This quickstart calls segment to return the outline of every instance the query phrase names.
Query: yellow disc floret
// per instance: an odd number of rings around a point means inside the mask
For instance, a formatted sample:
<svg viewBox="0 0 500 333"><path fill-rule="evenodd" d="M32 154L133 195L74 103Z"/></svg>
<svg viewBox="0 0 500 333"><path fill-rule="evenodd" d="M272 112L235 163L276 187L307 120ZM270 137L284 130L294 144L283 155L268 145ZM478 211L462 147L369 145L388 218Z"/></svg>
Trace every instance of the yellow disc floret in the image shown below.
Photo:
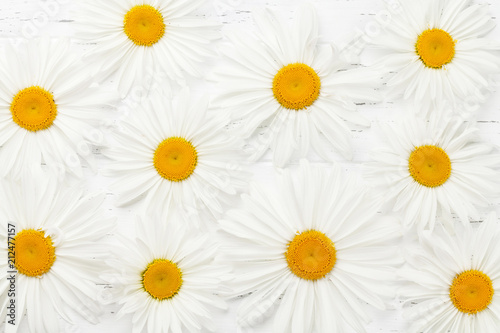
<svg viewBox="0 0 500 333"><path fill-rule="evenodd" d="M175 263L165 259L156 259L150 263L142 274L142 283L145 290L154 298L160 301L174 297L179 291L183 283L181 271Z"/></svg>
<svg viewBox="0 0 500 333"><path fill-rule="evenodd" d="M195 147L188 141L180 137L171 137L161 142L155 151L153 160L155 169L156 169L159 175L168 180L177 182L178 181L182 181L191 176L197 165L198 156Z"/></svg>
<svg viewBox="0 0 500 333"><path fill-rule="evenodd" d="M10 106L10 110L12 115L13 120L16 124L25 129L34 132L49 128L53 123L57 115L57 107L52 94L43 88L36 86L32 86L19 91L14 97Z"/></svg>
<svg viewBox="0 0 500 333"><path fill-rule="evenodd" d="M460 311L467 314L475 314L486 309L491 302L494 292L491 279L485 274L480 271L474 270L469 270L463 272L455 277L450 288L449 295L454 306Z"/></svg>
<svg viewBox="0 0 500 333"><path fill-rule="evenodd" d="M14 250L15 266L19 273L32 277L37 277L49 272L56 258L55 253L55 248L50 236L45 236L45 232L32 229L25 229L17 234L14 239Z"/></svg>
<svg viewBox="0 0 500 333"><path fill-rule="evenodd" d="M151 46L155 44L164 36L165 30L165 26L164 19L159 10L149 5L139 5L135 6L127 12L124 18L124 26L123 28L125 33L132 42L139 46Z"/></svg>
<svg viewBox="0 0 500 333"><path fill-rule="evenodd" d="M415 46L416 52L425 66L430 68L439 69L452 61L455 55L455 42L448 32L440 29L427 29L419 35Z"/></svg>
<svg viewBox="0 0 500 333"><path fill-rule="evenodd" d="M414 180L420 184L427 187L435 187L443 185L447 181L451 174L451 163L450 159L444 150L439 147L431 145L423 145L425 146L420 146L414 149L409 158L409 171Z"/></svg>
<svg viewBox="0 0 500 333"><path fill-rule="evenodd" d="M296 235L289 244L285 256L290 270L297 276L303 279L310 280L316 280L322 278L331 271L335 264L336 260L336 252L334 244L326 235L321 232L313 230L309 230Z"/></svg>
<svg viewBox="0 0 500 333"><path fill-rule="evenodd" d="M319 96L321 85L320 79L316 72L309 66L301 63L293 63L295 64L290 64L280 69L273 79L273 94L277 101L284 107L288 109L298 110L306 108L314 103Z"/></svg>

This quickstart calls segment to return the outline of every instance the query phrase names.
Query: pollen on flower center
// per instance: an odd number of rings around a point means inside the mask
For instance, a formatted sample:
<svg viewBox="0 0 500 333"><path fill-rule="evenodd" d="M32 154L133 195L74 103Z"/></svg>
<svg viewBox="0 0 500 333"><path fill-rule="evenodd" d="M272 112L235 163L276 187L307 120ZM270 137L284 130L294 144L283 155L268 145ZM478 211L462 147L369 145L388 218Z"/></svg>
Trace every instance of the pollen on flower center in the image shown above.
<svg viewBox="0 0 500 333"><path fill-rule="evenodd" d="M16 124L25 129L34 132L49 128L53 123L57 115L57 107L54 101L54 97L51 93L40 87L36 86L32 86L19 91L14 97L10 106L10 110L12 115L13 120Z"/></svg>
<svg viewBox="0 0 500 333"><path fill-rule="evenodd" d="M418 37L415 48L416 48L416 52L425 66L430 68L439 69L452 61L455 55L455 42L448 32L440 29L428 29L421 33Z"/></svg>
<svg viewBox="0 0 500 333"><path fill-rule="evenodd" d="M159 175L168 180L178 182L189 178L196 168L198 157L195 147L188 141L180 137L171 137L161 142L155 151L153 160L155 169L156 169Z"/></svg>
<svg viewBox="0 0 500 333"><path fill-rule="evenodd" d="M449 157L443 149L439 147L431 145L424 145L414 149L409 158L409 171L414 180L420 184L427 187L437 187L442 185L447 181L451 174L451 162Z"/></svg>
<svg viewBox="0 0 500 333"><path fill-rule="evenodd" d="M450 288L449 295L454 306L461 312L469 314L475 314L482 311L487 308L490 303L491 303L494 292L491 279L485 274L480 271L474 270L469 270L463 272L455 277Z"/></svg>
<svg viewBox="0 0 500 333"><path fill-rule="evenodd" d="M273 79L273 94L277 101L284 107L288 109L298 110L303 109L313 104L319 96L321 85L320 79L316 72L309 66L301 63L293 63L295 64L290 64L280 69Z"/></svg>
<svg viewBox="0 0 500 333"><path fill-rule="evenodd" d="M296 235L289 244L285 256L290 270L298 277L308 280L316 280L322 278L331 271L335 264L336 260L336 252L334 244L326 235L321 232L313 230L308 230Z"/></svg>
<svg viewBox="0 0 500 333"><path fill-rule="evenodd" d="M181 271L175 263L165 259L156 259L150 263L142 274L142 283L145 290L154 298L161 301L162 300L174 297L179 291L183 283Z"/></svg>
<svg viewBox="0 0 500 333"><path fill-rule="evenodd" d="M151 46L155 44L164 36L165 30L165 25L163 16L157 9L149 5L139 5L135 6L127 12L124 18L124 32L132 42L139 46Z"/></svg>
<svg viewBox="0 0 500 333"><path fill-rule="evenodd" d="M17 234L14 239L14 250L15 266L19 273L32 277L37 277L49 272L56 258L55 253L55 249L50 236L45 236L44 231L39 231L32 229L25 229Z"/></svg>

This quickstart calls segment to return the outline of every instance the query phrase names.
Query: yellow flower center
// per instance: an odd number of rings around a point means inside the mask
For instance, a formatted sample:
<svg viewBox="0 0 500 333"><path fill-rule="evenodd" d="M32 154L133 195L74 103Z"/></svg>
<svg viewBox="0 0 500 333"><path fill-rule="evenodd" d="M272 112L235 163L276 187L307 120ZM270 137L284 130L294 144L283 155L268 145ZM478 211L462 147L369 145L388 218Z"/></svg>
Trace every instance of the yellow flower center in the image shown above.
<svg viewBox="0 0 500 333"><path fill-rule="evenodd" d="M156 259L150 263L142 274L142 283L145 290L154 298L161 301L162 300L171 298L178 293L183 283L181 271L175 263L165 259Z"/></svg>
<svg viewBox="0 0 500 333"><path fill-rule="evenodd" d="M416 52L426 67L438 69L451 62L455 55L455 42L448 32L440 29L428 29L421 33L418 37L416 44Z"/></svg>
<svg viewBox="0 0 500 333"><path fill-rule="evenodd" d="M155 152L153 160L155 168L160 176L168 180L177 182L178 181L182 181L191 176L195 169L197 164L197 152L194 146L188 141L179 137L171 137L161 142Z"/></svg>
<svg viewBox="0 0 500 333"><path fill-rule="evenodd" d="M316 280L322 278L331 271L336 261L336 251L333 242L324 234L318 231L313 230L309 230L296 235L292 241L288 244L288 248L285 255L290 270L297 276L303 279L310 280Z"/></svg>
<svg viewBox="0 0 500 333"><path fill-rule="evenodd" d="M454 306L461 312L469 314L475 314L482 311L487 308L490 303L491 303L494 292L491 280L486 274L476 270L470 270L462 272L455 277L449 291L450 298Z"/></svg>
<svg viewBox="0 0 500 333"><path fill-rule="evenodd" d="M298 110L303 109L313 104L319 96L321 86L321 82L319 77L313 69L307 65L299 63L290 64L280 69L273 79L273 94L277 101L284 107L288 109Z"/></svg>
<svg viewBox="0 0 500 333"><path fill-rule="evenodd" d="M57 107L54 101L54 97L51 93L40 87L36 86L32 86L19 91L14 97L10 107L13 120L16 124L25 129L34 132L49 128L53 123L57 115Z"/></svg>
<svg viewBox="0 0 500 333"><path fill-rule="evenodd" d="M157 43L163 36L165 32L165 25L163 16L157 9L149 5L137 5L128 11L124 18L124 32L132 42L139 46L151 46Z"/></svg>
<svg viewBox="0 0 500 333"><path fill-rule="evenodd" d="M445 183L451 175L451 163L450 159L444 150L436 146L430 145L425 145L415 148L411 154L409 160L409 171L414 180L420 184L427 187L436 187Z"/></svg>
<svg viewBox="0 0 500 333"><path fill-rule="evenodd" d="M18 233L14 238L15 264L17 271L27 276L33 277L37 277L49 272L56 258L55 253L55 247L54 247L50 236L45 236L44 231L39 231L32 229L25 229Z"/></svg>

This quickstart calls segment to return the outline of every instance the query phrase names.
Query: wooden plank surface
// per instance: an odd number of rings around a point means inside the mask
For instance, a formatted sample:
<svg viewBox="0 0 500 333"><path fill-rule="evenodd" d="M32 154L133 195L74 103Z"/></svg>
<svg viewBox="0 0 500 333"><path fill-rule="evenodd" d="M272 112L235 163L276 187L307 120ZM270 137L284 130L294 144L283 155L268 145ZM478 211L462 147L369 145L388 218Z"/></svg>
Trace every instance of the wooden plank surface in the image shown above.
<svg viewBox="0 0 500 333"><path fill-rule="evenodd" d="M74 12L77 1L61 0L0 0L0 48L9 43L16 43L19 38L44 36L63 37L73 37ZM386 0L318 0L312 1L317 9L322 41L343 45L360 36L368 29L376 29L380 16L384 14ZM298 0L214 0L213 5L209 5L199 10L198 14L219 21L224 25L223 30L240 29L251 31L255 28L251 19L253 9L265 6L276 9L283 18L291 18L295 9L302 1ZM361 164L368 160L368 151L381 144L381 134L378 130L378 124L393 121L401 110L403 104L399 101L387 101L383 103L359 106L359 111L373 122L371 127L353 130L353 141L354 157L352 161L345 161L339 155L337 158L349 172L358 172ZM114 305L102 305L101 323L93 326L77 318L74 325L61 322L63 332L81 333L108 332L131 333L131 316L126 316L118 320L115 315L118 308ZM496 145L500 143L500 99L497 83L487 101L478 112L477 117L482 139ZM101 190L107 191L108 197L105 203L109 213L117 216L119 221L119 232L129 236L133 235L132 217L134 213L134 206L120 208L114 207L114 194L106 190L111 180L88 170L86 174L90 191ZM397 309L390 309L384 312L370 310L374 319L368 328L369 333L382 332L404 333L406 325ZM265 322L252 329L238 330L235 321L235 311L239 301L228 301L229 310L216 313L217 332L243 332L247 333L260 332L271 332L272 315ZM252 166L255 181L273 184L274 169L271 163L271 156L268 154ZM215 93L212 83L189 80L190 86L198 95L207 90ZM377 60L375 54L369 50L361 54L360 62L368 65ZM490 0L490 10L494 18L500 14L500 0ZM118 105L115 115L110 121L114 121L125 114L126 110L124 104ZM92 46L75 44L74 48L76 52L89 50ZM107 162L95 148L94 152L101 167ZM216 59L209 63L223 66L224 60ZM109 87L114 86L113 77L103 85ZM498 26L491 36L500 36L500 30ZM313 155L309 158L318 163L324 163ZM24 324L19 332L29 332ZM499 212L499 204L492 208Z"/></svg>

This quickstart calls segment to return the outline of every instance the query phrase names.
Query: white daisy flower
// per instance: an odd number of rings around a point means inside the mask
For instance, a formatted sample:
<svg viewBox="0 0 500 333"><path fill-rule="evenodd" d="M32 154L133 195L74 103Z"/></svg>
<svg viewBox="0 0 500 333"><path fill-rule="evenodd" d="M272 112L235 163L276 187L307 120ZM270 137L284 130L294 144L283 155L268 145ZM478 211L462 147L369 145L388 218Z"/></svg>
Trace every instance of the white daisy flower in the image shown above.
<svg viewBox="0 0 500 333"><path fill-rule="evenodd" d="M232 110L234 119L241 119L241 127L238 132L244 137L250 137L260 125L269 124L264 134L251 143L255 158L260 157L269 147L273 152L275 165L284 166L297 150L302 157L306 155L311 146L324 159L331 160L329 145L347 158L352 158L350 142L350 129L347 123L369 126L369 122L357 113L354 100L365 100L378 98L373 89L375 80L373 73L357 69L345 70L346 65L341 60L340 54L329 45L318 44L318 21L313 6L304 6L297 11L292 27L277 18L271 10L257 11L253 17L258 29L257 36L238 34L228 36L235 48L226 52L229 56L232 66L221 69L217 75L221 90L220 94L215 97L214 103Z"/></svg>
<svg viewBox="0 0 500 333"><path fill-rule="evenodd" d="M496 291L500 286L500 228L496 217L493 213L477 228L473 228L470 224L459 225L454 236L450 235L441 228L436 228L435 233L425 232L421 238L421 249L413 249L407 259L408 265L401 269L400 276L408 283L400 290L401 296L405 298L404 309L404 316L410 321L411 326L407 332L423 333L446 332L466 332L475 333L496 332L500 331L500 297Z"/></svg>
<svg viewBox="0 0 500 333"><path fill-rule="evenodd" d="M143 207L151 209L164 217L169 209L175 206L194 216L200 208L206 207L213 215L223 212L222 203L226 203L246 182L246 173L242 172L238 162L242 146L239 141L226 135L225 127L228 121L223 114L207 113L207 99L203 98L192 103L189 91L184 88L174 100L168 100L159 93L153 94L149 100L136 110L136 114L131 119L122 122L121 130L114 132L116 144L102 152L113 160L105 170L106 175L119 178L111 187L112 192L119 195L117 205L125 205L145 196Z"/></svg>
<svg viewBox="0 0 500 333"><path fill-rule="evenodd" d="M74 54L69 53L69 43L55 40L38 40L27 44L21 43L16 49L7 44L0 57L0 141L0 160L0 176L4 177L8 175L17 179L27 166L39 166L43 163L59 172L69 172L80 177L82 173L80 158L92 163L92 156L88 143L100 140L94 127L102 117L103 110L101 108L113 100L114 96L93 86L89 76L84 72L84 68Z"/></svg>
<svg viewBox="0 0 500 333"><path fill-rule="evenodd" d="M193 12L204 4L206 0L86 0L80 5L77 36L98 45L91 52L91 59L100 65L98 73L108 75L118 71L117 78L120 92L124 97L134 85L146 88L152 84L145 79L152 75L156 80L160 74L174 80L181 81L187 74L198 77L202 75L201 66L207 57L215 54L211 49L214 40L220 38L219 25L201 17L195 16Z"/></svg>
<svg viewBox="0 0 500 333"><path fill-rule="evenodd" d="M365 325L369 320L363 302L384 310L385 304L382 295L391 296L391 288L384 283L393 279L395 265L400 264L396 246L392 243L399 238L399 224L391 219L376 218L378 206L367 193L366 189L353 178L342 173L338 164L328 169L302 163L298 171L290 172L287 168L279 179L281 187L278 193L265 191L260 186L252 186L250 195L243 195L245 209L228 211L228 219L221 221L222 229L239 238L228 250L228 254L235 264L235 275L234 288L238 295L249 294L239 306L237 322L242 326L251 325L258 321L273 308L275 303L279 303L274 322L274 332L365 332Z"/></svg>
<svg viewBox="0 0 500 333"><path fill-rule="evenodd" d="M367 163L366 174L380 192L381 196L387 203L395 199L394 210L403 212L405 225L409 227L416 224L419 230L426 228L433 230L437 214L443 217L443 221L452 222L451 213L456 213L464 222L470 217L475 219L479 218L477 208L486 206L491 198L499 193L499 177L500 155L493 151L493 147L477 141L478 129L471 122L465 122L459 117L448 118L444 116L437 117L431 122L412 116L393 126L380 125L387 138L387 146L374 150L371 154L372 162Z"/></svg>
<svg viewBox="0 0 500 333"><path fill-rule="evenodd" d="M6 324L10 333L22 329L22 324L27 321L30 332L61 332L59 325L59 316L68 322L72 322L73 313L78 313L85 319L97 323L97 302L99 291L95 283L104 282L98 278L104 268L104 244L99 242L114 227L114 220L104 217L104 212L101 206L105 198L104 194L92 195L83 195L82 190L77 187L69 188L60 186L55 178L40 174L33 177L22 176L21 183L2 181L0 188L0 199L3 203L0 208L0 254L3 258L0 262L0 305L0 318L14 321ZM7 307L15 297L15 314L11 317L12 312Z"/></svg>
<svg viewBox="0 0 500 333"><path fill-rule="evenodd" d="M388 71L398 72L387 84L398 93L403 92L405 100L413 96L416 104L429 100L438 102L445 100L449 103L454 103L457 98L461 100L479 97L480 90L488 86L488 75L498 72L500 63L497 55L491 51L500 49L499 45L483 37L494 28L492 17L488 14L487 5L470 4L470 0L402 0L400 4L400 14L393 16L387 28L387 34L378 42L390 52L386 57L384 62Z"/></svg>
<svg viewBox="0 0 500 333"><path fill-rule="evenodd" d="M178 216L167 224L161 218L148 222L149 226L154 223L154 227L144 227L144 223L136 223L137 238L135 242L124 240L127 245L116 249L116 259L110 264L120 273L114 285L119 304L123 305L118 313L119 317L132 312L133 332L141 332L145 329L149 333L164 332L198 332L203 328L214 332L213 311L217 308L224 309L226 306L224 301L216 294L221 286L221 282L227 280L228 271L213 261L218 248L209 241L209 236L197 237L190 236L187 232L174 227L179 220Z"/></svg>

